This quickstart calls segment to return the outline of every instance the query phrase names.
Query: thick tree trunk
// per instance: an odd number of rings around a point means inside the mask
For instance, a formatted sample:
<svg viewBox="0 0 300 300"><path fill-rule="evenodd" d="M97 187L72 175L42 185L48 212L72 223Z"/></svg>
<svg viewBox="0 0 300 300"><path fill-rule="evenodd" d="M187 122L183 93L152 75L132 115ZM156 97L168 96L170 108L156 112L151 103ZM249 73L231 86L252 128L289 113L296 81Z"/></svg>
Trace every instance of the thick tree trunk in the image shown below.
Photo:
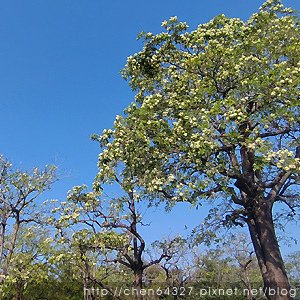
<svg viewBox="0 0 300 300"><path fill-rule="evenodd" d="M135 281L134 285L135 293L135 300L142 300L143 298L141 292L143 285L142 279L143 277L143 271L142 267L140 268L139 268L134 271Z"/></svg>
<svg viewBox="0 0 300 300"><path fill-rule="evenodd" d="M290 286L278 243L275 232L272 214L272 203L265 202L258 208L254 208L251 215L248 225L251 237L261 272L264 284L264 291L268 300L288 300L292 299L290 295Z"/></svg>

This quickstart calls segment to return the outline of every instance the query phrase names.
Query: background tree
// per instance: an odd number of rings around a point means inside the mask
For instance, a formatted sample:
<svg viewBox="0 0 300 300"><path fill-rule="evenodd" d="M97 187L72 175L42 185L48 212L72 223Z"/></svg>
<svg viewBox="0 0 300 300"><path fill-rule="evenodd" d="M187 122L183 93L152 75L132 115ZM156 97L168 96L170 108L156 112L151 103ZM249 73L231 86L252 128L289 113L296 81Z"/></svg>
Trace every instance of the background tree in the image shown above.
<svg viewBox="0 0 300 300"><path fill-rule="evenodd" d="M228 235L223 243L224 250L228 257L232 258L233 269L235 265L236 265L239 276L238 281L242 280L243 288L250 292L246 295L248 300L258 299L251 294L252 289L259 289L261 286L261 277L258 271L258 267L256 258L254 256L254 251L251 242L246 234L242 232L237 232L233 234Z"/></svg>
<svg viewBox="0 0 300 300"><path fill-rule="evenodd" d="M70 229L75 229L73 236L76 240L77 245L84 259L86 274L87 279L111 291L111 284L108 280L104 281L91 274L91 264L86 253L91 251L99 254L95 264L103 263L106 267L110 268L111 264L121 265L131 271L134 279L135 299L142 299L141 290L143 286L143 275L145 270L151 266L158 264L165 259L169 259L173 253L173 244L166 245L158 256L152 259L146 257L147 252L146 243L140 232L140 226L146 225L142 223L142 215L137 206L140 199L137 191L133 189L132 181L123 181L116 177L115 180L124 195L110 198L103 192L103 188L99 186L99 181L95 181L94 192L88 192L86 186L78 186L73 188L70 192L66 202L61 203L61 207L54 210L55 213L58 209L61 213L56 225L59 230Z"/></svg>
<svg viewBox="0 0 300 300"><path fill-rule="evenodd" d="M288 274L293 287L295 287L297 291L297 296L295 297L299 297L300 295L300 251L296 251L288 255L288 256L286 259L286 265Z"/></svg>
<svg viewBox="0 0 300 300"><path fill-rule="evenodd" d="M0 242L0 287L11 272L14 272L12 263L16 259L15 254L16 246L20 237L20 231L35 225L41 225L44 220L42 212L38 208L38 197L45 191L49 189L56 179L55 171L55 167L49 166L42 170L35 168L30 172L23 172L19 170L14 170L12 166L4 157L0 156ZM21 255L21 250L18 254Z"/></svg>
<svg viewBox="0 0 300 300"><path fill-rule="evenodd" d="M188 33L186 23L179 23L175 16L162 24L165 31L159 34L145 33L140 36L144 39L144 48L138 53L129 57L123 74L136 94L135 101L125 111L126 117L117 116L113 129L104 131L100 140L104 149L99 158L99 178L108 180L114 178L117 167L126 165L122 174L125 178L134 178L140 188L154 199L161 199L171 206L178 201L188 201L194 204L207 200L214 206L211 214L223 217L223 224L247 226L249 230L264 283L268 299L290 299L289 295L269 295L268 289L290 290L290 287L275 232L273 216L273 204L286 205L288 211L282 217L287 219L296 215L299 204L300 143L299 138L300 123L299 108L300 39L298 18L292 10L284 7L279 0L267 0L258 11L246 21L221 15Z"/></svg>
<svg viewBox="0 0 300 300"><path fill-rule="evenodd" d="M196 264L198 267L197 271L198 283L199 286L209 287L211 286L220 289L236 284L237 280L236 275L236 270L234 267L234 272L232 272L231 263L231 258L225 255L224 251L220 247L215 249L209 249L203 254L196 257ZM234 276L231 275L234 274Z"/></svg>
<svg viewBox="0 0 300 300"><path fill-rule="evenodd" d="M30 225L24 228L21 228L16 243L13 256L10 263L9 272L1 286L1 299L9 299L20 300L38 298L39 296L38 289L33 292L32 290L32 286L36 287L48 280L50 267L48 259L51 254L52 239L49 236L48 232L39 227Z"/></svg>
<svg viewBox="0 0 300 300"><path fill-rule="evenodd" d="M196 279L194 275L197 268L194 261L195 255L197 248L192 245L191 241L187 238L183 238L179 236L173 239L169 239L165 240L157 241L153 243L154 249L157 248L159 249L172 246L173 250L173 255L167 260L161 262L160 266L162 269L165 276L165 283L161 282L160 288L164 287L168 294L169 298L176 299L186 299L190 298L191 287Z"/></svg>

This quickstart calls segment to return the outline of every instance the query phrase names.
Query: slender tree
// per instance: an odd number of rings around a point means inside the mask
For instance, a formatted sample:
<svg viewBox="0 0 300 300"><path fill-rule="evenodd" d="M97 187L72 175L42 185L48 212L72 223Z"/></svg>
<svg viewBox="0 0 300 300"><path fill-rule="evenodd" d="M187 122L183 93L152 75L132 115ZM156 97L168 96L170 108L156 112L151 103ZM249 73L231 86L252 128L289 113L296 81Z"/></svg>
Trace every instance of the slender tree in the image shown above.
<svg viewBox="0 0 300 300"><path fill-rule="evenodd" d="M244 288L247 292L246 295L248 300L252 300L256 298L252 294L252 289L256 289L258 284L260 284L261 280L260 276L256 271L257 275L253 278L254 273L257 269L257 262L254 256L254 253L251 242L246 234L241 232L237 232L236 234L230 234L227 239L223 244L224 249L227 255L233 258L233 263L237 264L237 270L239 274L240 280L242 281Z"/></svg>
<svg viewBox="0 0 300 300"><path fill-rule="evenodd" d="M134 298L138 300L142 299L143 277L144 271L148 268L170 258L174 252L173 242L166 244L157 257L147 259L147 251L146 243L141 233L140 227L143 226L142 214L137 207L139 200L139 194L132 187L132 182L125 182L116 177L115 181L122 189L119 193L124 193L123 196L109 198L99 185L99 181L95 181L94 192L88 192L86 186L76 186L70 192L67 201L62 203L61 207L56 209L61 211L61 216L57 222L56 226L61 230L68 232L68 229L76 230L73 236L80 251L85 268L85 286L88 287L88 281L92 281L113 294L113 292L109 284L93 275L91 271L91 262L86 254L89 251L99 252L97 264L101 261L109 267L113 264L120 265L130 270L134 278L134 282L132 292ZM119 295L119 299L124 299L125 295Z"/></svg>
<svg viewBox="0 0 300 300"><path fill-rule="evenodd" d="M49 166L42 170L35 168L30 172L25 172L13 169L12 165L7 161L4 157L0 156L0 287L1 285L9 274L15 254L16 247L22 228L37 225L41 225L43 221L43 215L38 207L37 201L43 192L50 188L56 179L55 171L55 167Z"/></svg>

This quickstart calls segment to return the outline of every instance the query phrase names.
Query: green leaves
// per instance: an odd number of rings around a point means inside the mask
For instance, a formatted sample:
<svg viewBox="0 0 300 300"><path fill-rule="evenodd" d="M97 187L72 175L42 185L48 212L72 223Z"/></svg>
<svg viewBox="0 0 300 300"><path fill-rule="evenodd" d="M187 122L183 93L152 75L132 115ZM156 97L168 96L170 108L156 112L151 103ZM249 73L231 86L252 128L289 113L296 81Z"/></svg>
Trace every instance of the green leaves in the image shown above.
<svg viewBox="0 0 300 300"><path fill-rule="evenodd" d="M252 178L257 186L271 182L282 169L274 160L265 159L270 152L277 156L284 150L295 153L299 140L299 56L299 29L296 17L289 9L285 9L278 1L268 1L247 22L222 15L216 17L206 24L202 24L195 30L188 33L186 24L178 22L176 17L162 23L166 31L156 35L148 33L141 35L145 40L144 48L139 52L129 57L123 73L136 93L136 100L125 110L126 116L117 118L109 137L104 132L101 145L103 150L99 157L99 181L108 182L115 176L115 171L123 168L122 177L131 176L147 195L181 201L193 201L197 199L209 197L211 191L216 190L223 195L227 195L226 186L233 185L237 177L243 171L241 149L244 148L254 160L250 163L253 173L259 171L259 179ZM291 157L290 165L293 172L298 173L296 157Z"/></svg>
<svg viewBox="0 0 300 300"><path fill-rule="evenodd" d="M15 265L19 263L23 263L27 258L23 256L21 248L25 251L27 246L25 242L29 242L25 239L22 246L22 238L34 239L34 229L36 224L40 225L44 223L46 217L41 207L37 208L37 201L44 191L50 188L53 183L57 180L56 175L56 167L52 166L47 166L43 169L34 168L32 171L24 172L26 171L15 170L11 164L0 155L0 220L1 224L0 231L0 274L5 277L10 276L14 277L11 273L17 272ZM19 256L20 260L16 260ZM33 256L32 260L36 259Z"/></svg>

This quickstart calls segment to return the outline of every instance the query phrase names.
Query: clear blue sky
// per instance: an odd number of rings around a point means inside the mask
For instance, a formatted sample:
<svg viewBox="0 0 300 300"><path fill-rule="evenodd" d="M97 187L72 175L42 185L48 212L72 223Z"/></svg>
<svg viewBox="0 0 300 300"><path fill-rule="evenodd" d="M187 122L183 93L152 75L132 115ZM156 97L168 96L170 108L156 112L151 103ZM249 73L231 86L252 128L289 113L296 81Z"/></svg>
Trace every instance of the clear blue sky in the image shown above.
<svg viewBox="0 0 300 300"><path fill-rule="evenodd" d="M123 110L130 102L133 96L127 84L121 77L119 72L125 64L127 57L140 49L140 45L135 38L140 31L160 32L162 21L176 15L179 19L188 23L193 30L199 23L206 22L216 15L222 13L232 17L248 18L264 2L256 0L196 0L190 1L168 0L161 1L113 0L34 0L20 1L0 1L0 76L1 90L0 107L1 125L0 152L21 168L29 168L35 165L41 166L48 163L57 164L64 175L60 182L54 186L48 197L62 199L73 185L84 183L90 184L97 171L96 163L99 150L97 144L90 141L89 136L111 126L116 114L121 114ZM173 234L182 229L185 223L191 226L199 223L199 211L183 210L179 207L170 215L166 216L166 235L170 228ZM148 234L150 239L161 234L162 219L154 223ZM300 10L300 0L287 0L282 3ZM162 213L157 211L157 219L162 218ZM291 232L297 232L295 228Z"/></svg>

